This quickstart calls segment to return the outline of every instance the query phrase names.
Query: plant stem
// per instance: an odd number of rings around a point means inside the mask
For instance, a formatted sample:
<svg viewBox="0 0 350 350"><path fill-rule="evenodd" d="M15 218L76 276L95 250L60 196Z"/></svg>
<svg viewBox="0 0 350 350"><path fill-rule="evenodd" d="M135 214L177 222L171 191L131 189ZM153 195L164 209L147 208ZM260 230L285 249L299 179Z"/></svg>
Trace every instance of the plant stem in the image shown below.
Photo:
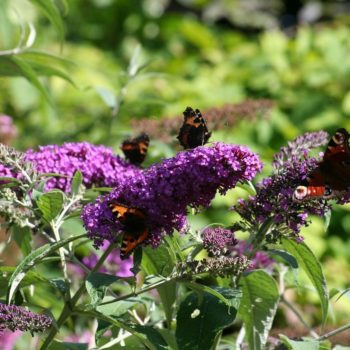
<svg viewBox="0 0 350 350"><path fill-rule="evenodd" d="M109 301L104 302L99 304L99 306L113 303L133 297L141 294L146 292L163 285L171 282L175 280L177 278L167 278L159 282L153 284L145 288L138 291L132 292L128 294L124 295Z"/></svg>
<svg viewBox="0 0 350 350"><path fill-rule="evenodd" d="M316 339L317 341L321 341L326 339L337 334L349 329L350 329L350 323L349 323L345 325L327 333L321 336Z"/></svg>
<svg viewBox="0 0 350 350"><path fill-rule="evenodd" d="M70 303L66 303L62 311L60 316L57 321L55 327L51 327L50 332L39 350L46 350L49 346L53 340L60 328L71 314L73 311L74 307L85 290L85 281L76 292L71 299ZM93 273L99 270L110 253L115 247L115 243L112 243L106 250L102 255L98 261L95 266L90 272Z"/></svg>
<svg viewBox="0 0 350 350"><path fill-rule="evenodd" d="M298 310L294 308L294 307L290 302L285 299L283 295L281 297L281 302L283 302L296 316L303 325L308 329L309 333L312 337L317 338L318 336L318 334L314 331L312 329L306 322L298 311Z"/></svg>

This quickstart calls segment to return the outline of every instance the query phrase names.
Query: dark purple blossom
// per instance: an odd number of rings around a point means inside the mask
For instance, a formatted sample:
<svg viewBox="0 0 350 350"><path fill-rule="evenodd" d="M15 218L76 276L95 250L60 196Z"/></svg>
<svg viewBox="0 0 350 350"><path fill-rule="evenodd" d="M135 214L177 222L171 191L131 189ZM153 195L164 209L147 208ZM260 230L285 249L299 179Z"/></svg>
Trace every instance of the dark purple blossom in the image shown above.
<svg viewBox="0 0 350 350"><path fill-rule="evenodd" d="M243 220L241 227L247 230L257 230L269 220L272 223L266 233L266 240L274 242L283 235L293 235L298 238L298 234L301 228L308 224L308 214L314 214L323 217L330 207L326 200L318 199L302 201L298 201L292 196L295 190L307 177L310 172L316 168L320 159L309 156L309 151L313 148L327 143L327 134L323 132L317 132L315 133L307 133L303 136L298 137L294 142L290 142L288 147L282 148L280 153L275 156L274 161L275 172L271 176L264 179L258 185L257 194L245 200L241 200L233 207L241 216Z"/></svg>
<svg viewBox="0 0 350 350"><path fill-rule="evenodd" d="M43 314L36 314L32 312L27 310L26 308L14 305L8 305L0 303L0 333L6 329L13 331L13 332L19 330L24 332L28 330L31 334L43 332L50 327L52 323L52 319L48 316Z"/></svg>
<svg viewBox="0 0 350 350"><path fill-rule="evenodd" d="M208 207L218 190L222 195L229 189L234 187L239 182L251 180L262 167L258 157L247 148L242 146L215 143L212 147L200 147L178 153L175 157L160 162L120 183L108 196L98 198L96 202L90 204L85 207L82 216L84 223L89 235L98 247L104 239L111 241L115 239L116 233L121 232L123 228L121 224L113 218L111 211L107 205L111 202L116 202L143 210L147 216L147 226L150 232L147 243L157 247L162 236L171 233L175 229L181 231L186 227L186 210L188 206L195 208L202 206Z"/></svg>
<svg viewBox="0 0 350 350"><path fill-rule="evenodd" d="M210 255L215 256L224 255L228 252L230 248L232 249L238 242L234 234L231 230L220 227L207 227L201 234L203 242L203 247L207 250Z"/></svg>
<svg viewBox="0 0 350 350"><path fill-rule="evenodd" d="M83 174L83 182L86 187L99 186L107 186L112 187L117 186L119 182L126 178L134 176L141 169L126 162L118 156L113 154L113 150L101 145L97 146L84 142L80 143L66 143L60 146L54 145L40 146L38 151L28 150L25 154L25 160L31 162L34 166L35 170L40 173L55 173L63 176L53 177L48 180L46 185L46 189L58 188L66 192L70 190L72 176L78 170ZM0 176L15 176L8 168L0 167Z"/></svg>

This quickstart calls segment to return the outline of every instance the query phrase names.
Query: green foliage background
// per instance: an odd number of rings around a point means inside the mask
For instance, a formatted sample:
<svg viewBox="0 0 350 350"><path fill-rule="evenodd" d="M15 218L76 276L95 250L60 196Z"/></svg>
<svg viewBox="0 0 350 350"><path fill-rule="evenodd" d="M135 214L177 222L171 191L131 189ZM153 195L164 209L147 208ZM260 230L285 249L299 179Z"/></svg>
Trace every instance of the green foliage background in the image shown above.
<svg viewBox="0 0 350 350"><path fill-rule="evenodd" d="M203 15L210 5L210 1L197 1L185 10L164 11L168 1L144 0L81 0L69 1L69 11L65 13L65 1L57 1L63 23L55 21L55 15L38 6L39 1L15 0L1 0L0 5L0 51L15 48L22 33L28 38L31 23L36 29L35 41L30 50L25 50L17 56L42 76L38 84L12 65L4 66L5 60L12 56L0 56L0 112L12 116L20 132L14 144L17 149L25 149L39 145L83 140L111 145L118 154L120 141L133 133L130 121L140 118L160 119L165 116L179 115L189 105L202 110L227 103L237 103L249 98L269 98L276 103L268 119L259 119L254 123L243 121L234 128L228 127L214 133L212 140L246 144L261 155L266 164L267 175L272 154L289 140L306 131L325 129L331 133L338 127L350 128L350 28L346 17L312 26L300 26L290 35L276 29L241 32L234 30L233 26L203 20ZM326 234L322 220L316 219L304 232L308 244L322 261L329 284L340 289L348 287L350 276L350 206L343 206L334 211ZM214 203L214 209L192 220L195 227L202 227L211 222L231 223L233 214L227 214L227 209L238 195L237 191L224 198L217 198ZM155 160L176 152L174 146L151 140L150 159ZM338 323L349 314L350 305L345 296L340 302L334 304ZM139 45L140 50L136 61L140 68L136 76L130 78L130 63ZM299 301L306 304L312 298L318 303L316 295L300 288ZM119 113L114 115L109 104L116 97L121 103ZM279 7L271 2L270 18ZM42 56L38 51L58 56Z"/></svg>

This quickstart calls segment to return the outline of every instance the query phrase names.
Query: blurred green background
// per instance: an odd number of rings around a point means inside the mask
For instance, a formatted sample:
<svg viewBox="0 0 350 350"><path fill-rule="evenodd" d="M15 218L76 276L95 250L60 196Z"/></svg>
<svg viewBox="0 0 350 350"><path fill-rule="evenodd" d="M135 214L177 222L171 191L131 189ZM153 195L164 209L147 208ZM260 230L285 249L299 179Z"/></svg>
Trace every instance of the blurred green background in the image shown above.
<svg viewBox="0 0 350 350"><path fill-rule="evenodd" d="M260 154L266 166L264 175L268 175L272 156L285 143L303 132L323 129L331 133L338 127L350 128L350 3L346 1L286 1L270 0L262 2L255 0L90 0L56 0L56 15L36 1L22 0L0 0L0 114L12 116L19 133L12 145L22 150L39 145L83 140L110 145L118 154L120 142L126 137L135 134L131 123L141 119L159 120L168 116L179 116L188 105L203 110L252 99L271 99L275 104L266 117L258 115L253 123L242 115L240 123L227 124L214 132L211 140L245 144ZM330 286L341 289L348 287L350 279L350 205L335 208L327 233L321 219L315 218L312 225L305 230L306 241L323 263ZM224 198L216 198L212 209L192 220L195 229L212 222L231 223L235 216L226 210L242 192L232 191ZM175 142L164 143L160 134L158 139L152 139L149 151L148 164L162 157L171 156L179 149ZM21 39L33 45L16 56L23 65L16 66L6 51L17 47ZM338 321L348 316L350 305L344 296L341 301L334 304ZM306 305L309 301L304 291L300 290L298 300ZM42 77L37 81L32 77L29 69Z"/></svg>

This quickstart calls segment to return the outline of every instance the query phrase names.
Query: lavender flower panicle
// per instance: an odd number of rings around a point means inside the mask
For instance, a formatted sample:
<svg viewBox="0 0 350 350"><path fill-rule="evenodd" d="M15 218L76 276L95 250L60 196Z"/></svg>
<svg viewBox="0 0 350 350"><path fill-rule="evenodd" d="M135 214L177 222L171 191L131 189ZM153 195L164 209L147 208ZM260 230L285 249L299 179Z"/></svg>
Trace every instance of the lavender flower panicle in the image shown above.
<svg viewBox="0 0 350 350"><path fill-rule="evenodd" d="M13 331L19 330L24 332L29 331L32 335L35 333L39 333L44 331L50 327L52 323L52 319L48 316L43 314L36 314L32 312L27 310L26 308L14 305L8 305L0 303L0 333L6 329Z"/></svg>
<svg viewBox="0 0 350 350"><path fill-rule="evenodd" d="M295 140L288 142L288 147L281 147L280 152L274 155L273 164L274 170L278 170L283 167L285 162L289 161L294 158L298 159L302 156L306 157L310 150L327 144L329 137L328 133L324 131L320 131L316 132L309 132L297 137Z"/></svg>
<svg viewBox="0 0 350 350"><path fill-rule="evenodd" d="M251 180L262 167L259 158L246 147L234 145L228 145L221 143L214 143L212 147L200 147L178 153L174 158L166 159L122 182L107 196L98 198L96 202L87 205L83 210L82 217L89 236L93 239L96 246L100 246L104 239L111 241L115 239L117 233L122 231L122 225L114 220L111 211L108 206L108 202L116 202L141 209L147 214L147 223L150 233L147 243L157 247L163 235L172 233L174 229L181 231L186 227L186 209L188 205L194 208L201 206L207 207L218 191L223 194L229 189L234 187L239 182Z"/></svg>
<svg viewBox="0 0 350 350"><path fill-rule="evenodd" d="M249 228L257 228L263 224L267 219L271 219L274 226L274 230L268 231L266 239L271 242L276 242L283 235L292 235L298 239L301 227L308 225L308 214L314 214L320 216L324 216L326 212L330 209L330 205L324 200L294 201L293 194L296 187L306 179L309 173L317 167L319 159L313 157L309 157L308 153L311 148L327 143L327 134L323 132L317 132L315 133L308 133L299 137L294 141L289 143L289 147L283 147L279 153L274 157L274 167L277 172L261 181L258 185L257 195L241 201L232 208L239 213L243 220L242 227Z"/></svg>
<svg viewBox="0 0 350 350"><path fill-rule="evenodd" d="M42 173L54 173L62 175L62 177L53 177L48 180L46 184L46 191L55 188L60 189L66 192L70 192L71 181L74 174L79 169L83 176L83 182L85 186L89 188L93 186L107 186L114 187L125 177L131 177L141 169L128 163L119 157L113 154L113 150L102 145L98 146L84 142L79 143L66 143L61 146L55 145L40 146L38 151L28 150L24 157L27 162L32 162L37 172ZM0 176L9 176L16 177L15 169L12 173L11 170L0 166Z"/></svg>

